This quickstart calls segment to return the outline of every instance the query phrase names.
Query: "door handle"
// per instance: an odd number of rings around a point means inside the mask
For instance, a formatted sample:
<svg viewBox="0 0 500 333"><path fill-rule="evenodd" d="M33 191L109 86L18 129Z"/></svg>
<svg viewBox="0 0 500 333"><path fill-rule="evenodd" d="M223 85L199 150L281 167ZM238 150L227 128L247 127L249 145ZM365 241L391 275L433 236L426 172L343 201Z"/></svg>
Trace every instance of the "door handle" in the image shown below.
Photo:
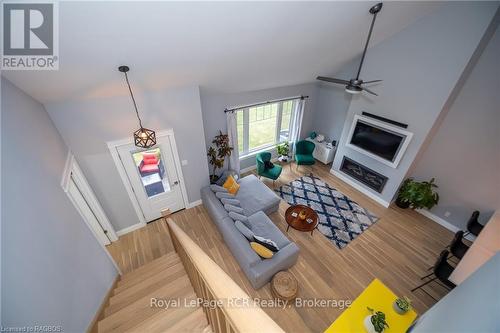
<svg viewBox="0 0 500 333"><path fill-rule="evenodd" d="M178 185L179 183L179 181L174 181L173 185Z"/></svg>

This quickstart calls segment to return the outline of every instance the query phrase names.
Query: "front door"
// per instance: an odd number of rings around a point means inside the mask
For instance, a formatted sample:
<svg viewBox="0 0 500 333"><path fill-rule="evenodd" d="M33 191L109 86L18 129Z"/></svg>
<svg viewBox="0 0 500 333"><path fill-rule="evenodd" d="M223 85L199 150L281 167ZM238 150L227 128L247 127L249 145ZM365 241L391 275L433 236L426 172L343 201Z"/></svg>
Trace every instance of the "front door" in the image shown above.
<svg viewBox="0 0 500 333"><path fill-rule="evenodd" d="M147 222L160 218L162 210L168 209L172 212L185 208L182 191L181 192L180 180L176 166L174 152L170 135L166 135L157 138L157 145L149 149L140 149L131 144L121 146L117 148L119 156L146 221Z"/></svg>

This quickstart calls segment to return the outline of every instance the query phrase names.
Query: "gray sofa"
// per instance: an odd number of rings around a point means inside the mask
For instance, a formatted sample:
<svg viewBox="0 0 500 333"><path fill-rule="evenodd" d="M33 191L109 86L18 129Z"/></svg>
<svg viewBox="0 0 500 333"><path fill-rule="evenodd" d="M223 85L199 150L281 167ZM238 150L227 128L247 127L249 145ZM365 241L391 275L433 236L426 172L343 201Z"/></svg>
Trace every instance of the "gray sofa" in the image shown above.
<svg viewBox="0 0 500 333"><path fill-rule="evenodd" d="M266 215L278 210L280 199L275 193L253 175L249 175L239 180L240 188L235 196L240 202L245 214L249 220L253 231L256 235L273 240L278 245L279 249L270 259L261 259L250 246L249 242L235 226L234 222L209 186L205 187L201 190L202 201L213 221L222 235L225 242L254 288L258 289L270 281L275 274L294 265L298 257L299 249L297 245L289 240L274 224Z"/></svg>

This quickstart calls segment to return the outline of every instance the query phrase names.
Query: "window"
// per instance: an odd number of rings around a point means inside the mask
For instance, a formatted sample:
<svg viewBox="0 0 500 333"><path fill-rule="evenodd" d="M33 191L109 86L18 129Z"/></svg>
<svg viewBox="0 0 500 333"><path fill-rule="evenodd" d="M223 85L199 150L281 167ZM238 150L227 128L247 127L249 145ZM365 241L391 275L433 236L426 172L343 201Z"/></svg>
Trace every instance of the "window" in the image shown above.
<svg viewBox="0 0 500 333"><path fill-rule="evenodd" d="M237 111L237 121L238 145L240 156L244 156L260 150L272 147L282 142L289 140L292 126L293 116L298 100L288 100L280 102L266 104L242 109Z"/></svg>

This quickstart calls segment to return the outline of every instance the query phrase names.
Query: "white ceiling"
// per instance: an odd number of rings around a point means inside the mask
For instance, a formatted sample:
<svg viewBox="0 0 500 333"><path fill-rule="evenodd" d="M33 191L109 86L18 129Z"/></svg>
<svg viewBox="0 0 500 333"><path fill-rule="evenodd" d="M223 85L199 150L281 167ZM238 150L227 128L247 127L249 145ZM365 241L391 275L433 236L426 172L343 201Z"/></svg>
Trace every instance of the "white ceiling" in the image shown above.
<svg viewBox="0 0 500 333"><path fill-rule="evenodd" d="M269 88L313 81L317 75L334 74L342 65L361 53L371 19L368 9L377 2L203 2L61 2L60 7L60 69L56 71L5 71L1 74L42 103L124 94L122 74L117 71L117 65L126 64L131 67L130 78L135 89L156 90L177 86L199 85L208 90L223 92L234 92ZM396 33L423 16L438 8L440 4L428 2L386 2L376 22L372 45Z"/></svg>

